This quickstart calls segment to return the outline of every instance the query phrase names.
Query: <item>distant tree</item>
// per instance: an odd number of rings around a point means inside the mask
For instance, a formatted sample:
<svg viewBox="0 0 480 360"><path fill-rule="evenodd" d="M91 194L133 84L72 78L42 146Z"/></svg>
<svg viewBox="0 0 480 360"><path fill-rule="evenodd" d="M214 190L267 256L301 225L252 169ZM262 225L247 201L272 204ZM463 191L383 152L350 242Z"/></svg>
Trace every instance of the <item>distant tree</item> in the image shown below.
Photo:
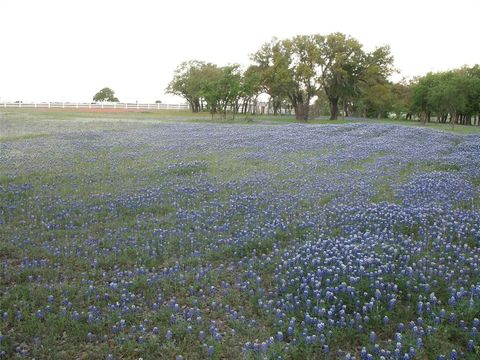
<svg viewBox="0 0 480 360"><path fill-rule="evenodd" d="M387 82L378 82L366 87L362 94L362 98L364 102L365 108L365 114L367 117L386 118L390 112L393 108L394 99L392 91L392 85Z"/></svg>
<svg viewBox="0 0 480 360"><path fill-rule="evenodd" d="M393 101L392 110L395 114L397 118L399 118L404 115L407 120L412 120L412 115L410 107L412 94L412 90L413 82L402 79L400 82L392 84L392 91Z"/></svg>
<svg viewBox="0 0 480 360"><path fill-rule="evenodd" d="M323 37L317 37L320 44L320 62L321 72L320 76L323 88L329 100L331 112L330 116L332 120L338 117L340 100L342 101L345 109L349 101L358 99L364 92L381 94L383 105L388 102L388 90L387 77L393 72L393 57L388 46L380 46L370 53L366 53L359 42L353 38L341 33L334 33ZM379 101L373 106L377 113L381 105Z"/></svg>
<svg viewBox="0 0 480 360"><path fill-rule="evenodd" d="M251 65L246 69L242 75L240 86L240 95L239 99L242 113L246 114L250 105L253 99L253 103L262 90L262 77L259 68L255 65Z"/></svg>
<svg viewBox="0 0 480 360"><path fill-rule="evenodd" d="M202 85L204 81L204 72L214 65L195 60L180 63L175 72L174 77L167 87L166 92L183 97L188 103L193 113L194 112L198 112L202 110Z"/></svg>
<svg viewBox="0 0 480 360"><path fill-rule="evenodd" d="M275 38L269 43L264 44L258 52L253 55L253 60L257 62L263 74L266 91L272 98L274 109L278 108L284 97L288 97L295 111L297 119L307 120L309 116L310 101L318 91L320 84L317 76L318 54L318 48L316 45L315 35L311 36L303 35L289 39L277 41Z"/></svg>
<svg viewBox="0 0 480 360"><path fill-rule="evenodd" d="M282 104L285 100L289 99L288 92L292 84L291 81L291 75L288 63L289 59L280 51L281 47L281 43L275 38L270 42L264 44L256 53L252 55L252 60L256 63L255 67L260 77L261 91L269 95L271 104L275 115L277 114Z"/></svg>
<svg viewBox="0 0 480 360"><path fill-rule="evenodd" d="M438 113L446 114L450 114L450 120L452 127L455 125L461 115L466 113L467 105L468 84L467 79L463 74L458 71L448 71L450 72L440 73L435 75L436 79L434 86L430 89L427 96L427 100L432 110Z"/></svg>
<svg viewBox="0 0 480 360"><path fill-rule="evenodd" d="M238 103L241 93L242 89L242 85L241 80L242 80L242 76L240 72L238 64L226 66L221 68L222 75L217 84L219 95L219 104L223 114L223 117L226 118L228 108L230 108L234 118L238 107Z"/></svg>
<svg viewBox="0 0 480 360"><path fill-rule="evenodd" d="M105 87L95 94L93 98L93 101L98 102L105 102L103 101L112 102L119 102L119 100L115 95L113 90L107 87Z"/></svg>
<svg viewBox="0 0 480 360"><path fill-rule="evenodd" d="M339 91L343 93L342 99L343 103L350 100L357 105L357 110L361 110L363 116L370 117L383 118L388 117L390 113L394 111L395 98L393 90L393 84L386 79L393 71L393 58L390 54L390 50L388 46L382 46L369 53L365 53L364 57L356 65L356 71L350 72L350 82L345 89Z"/></svg>
<svg viewBox="0 0 480 360"><path fill-rule="evenodd" d="M199 98L205 100L206 106L213 118L214 114L216 114L220 109L220 100L222 96L219 85L221 81L223 74L222 70L218 66L214 64L209 63L203 65L199 74Z"/></svg>
<svg viewBox="0 0 480 360"><path fill-rule="evenodd" d="M207 104L207 106L212 116L217 112L221 112L223 118L226 118L228 108L231 108L234 117L237 107L238 109L238 102L241 92L241 74L239 70L239 65L233 65L222 67L212 64L206 64L202 69L200 87L200 94Z"/></svg>
<svg viewBox="0 0 480 360"><path fill-rule="evenodd" d="M437 81L437 77L432 73L428 73L428 74L418 79L412 88L411 107L412 111L419 116L420 119L425 122L429 119L431 114L434 109L433 108L429 97L432 89L435 85Z"/></svg>
<svg viewBox="0 0 480 360"><path fill-rule="evenodd" d="M215 64L202 62L194 60L182 63L177 69L173 78L167 88L167 92L181 96L187 100L193 112L204 110L204 104L212 115L221 112L222 117L226 118L227 113L230 109L234 116L239 107L240 98L251 94L253 90L253 80L249 80L247 85L242 82L242 75L238 64L220 67Z"/></svg>
<svg viewBox="0 0 480 360"><path fill-rule="evenodd" d="M155 103L158 104L162 104L162 101L160 100L156 100Z"/></svg>
<svg viewBox="0 0 480 360"><path fill-rule="evenodd" d="M474 124L480 124L480 68L478 64L470 68L468 67L442 72L430 73L418 79L412 88L411 104L411 108L418 116L423 121L429 121L432 114L436 115L438 121L444 123L449 121L453 126L458 123L466 125L472 125L472 119Z"/></svg>

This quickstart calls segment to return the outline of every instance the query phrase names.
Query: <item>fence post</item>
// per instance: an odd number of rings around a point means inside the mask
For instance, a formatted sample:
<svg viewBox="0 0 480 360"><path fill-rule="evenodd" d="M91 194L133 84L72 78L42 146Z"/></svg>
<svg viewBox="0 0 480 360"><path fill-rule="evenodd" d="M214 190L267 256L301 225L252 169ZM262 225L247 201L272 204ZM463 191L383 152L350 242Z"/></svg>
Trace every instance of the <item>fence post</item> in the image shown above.
<svg viewBox="0 0 480 360"><path fill-rule="evenodd" d="M128 103L125 103L125 109L128 109Z"/></svg>
<svg viewBox="0 0 480 360"><path fill-rule="evenodd" d="M116 103L114 103L114 109L116 109Z"/></svg>
<svg viewBox="0 0 480 360"><path fill-rule="evenodd" d="M63 103L62 101L62 109L64 109L65 105L64 101Z"/></svg>

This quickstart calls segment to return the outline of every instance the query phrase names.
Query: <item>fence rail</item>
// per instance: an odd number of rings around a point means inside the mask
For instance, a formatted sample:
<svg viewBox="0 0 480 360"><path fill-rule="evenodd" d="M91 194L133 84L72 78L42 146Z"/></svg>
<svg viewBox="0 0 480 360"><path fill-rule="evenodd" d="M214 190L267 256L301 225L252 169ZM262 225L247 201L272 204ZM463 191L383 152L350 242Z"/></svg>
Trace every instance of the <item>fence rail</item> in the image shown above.
<svg viewBox="0 0 480 360"><path fill-rule="evenodd" d="M84 110L127 111L143 111L148 110L152 111L159 110L188 110L189 106L186 104L168 104L156 103L152 104L130 103L87 103L65 102L32 102L28 103L18 102L0 102L0 108L17 108L40 109L73 109Z"/></svg>

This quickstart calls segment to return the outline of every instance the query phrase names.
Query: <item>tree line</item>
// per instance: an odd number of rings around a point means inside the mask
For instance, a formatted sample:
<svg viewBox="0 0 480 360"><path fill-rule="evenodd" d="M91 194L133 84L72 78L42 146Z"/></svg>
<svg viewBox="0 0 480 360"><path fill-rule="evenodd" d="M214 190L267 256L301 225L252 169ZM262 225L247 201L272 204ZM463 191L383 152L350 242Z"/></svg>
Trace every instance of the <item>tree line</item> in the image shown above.
<svg viewBox="0 0 480 360"><path fill-rule="evenodd" d="M437 122L446 123L468 125L475 125L480 126L480 66L476 65L472 67L465 66L461 68L443 72L430 73L420 78L412 84L411 95L410 110L418 115L419 119L424 122L430 122L434 116Z"/></svg>
<svg viewBox="0 0 480 360"><path fill-rule="evenodd" d="M268 94L270 107L276 115L283 109L292 109L297 119L306 120L312 116L329 115L332 120L337 119L340 115L384 118L392 116L431 122L434 115L437 121L466 124L478 124L480 97L480 69L478 65L439 73L431 73L409 81L392 82L388 79L395 71L393 57L388 46L380 46L369 52L365 51L362 44L354 38L342 33L303 35L281 40L275 38L261 46L259 50L251 55L252 64L244 70L237 64L220 67L215 64L195 60L184 62L178 66L166 92L184 97L193 112L208 111L213 115L219 113L225 118L228 114L255 112L258 96L263 93Z"/></svg>

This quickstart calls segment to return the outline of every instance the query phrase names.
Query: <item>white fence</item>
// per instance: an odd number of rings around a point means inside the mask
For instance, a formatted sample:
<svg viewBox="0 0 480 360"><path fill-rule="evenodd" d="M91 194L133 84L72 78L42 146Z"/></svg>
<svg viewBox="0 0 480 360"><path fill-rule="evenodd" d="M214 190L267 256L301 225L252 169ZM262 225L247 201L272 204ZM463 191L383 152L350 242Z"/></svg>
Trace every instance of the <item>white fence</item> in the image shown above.
<svg viewBox="0 0 480 360"><path fill-rule="evenodd" d="M40 109L54 109L87 110L110 111L108 110L117 111L144 111L167 110L188 110L189 106L186 104L167 104L157 103L151 104L129 103L106 103L101 102L95 103L85 103L63 102L44 102L34 103L12 102L0 102L0 108L17 108Z"/></svg>

